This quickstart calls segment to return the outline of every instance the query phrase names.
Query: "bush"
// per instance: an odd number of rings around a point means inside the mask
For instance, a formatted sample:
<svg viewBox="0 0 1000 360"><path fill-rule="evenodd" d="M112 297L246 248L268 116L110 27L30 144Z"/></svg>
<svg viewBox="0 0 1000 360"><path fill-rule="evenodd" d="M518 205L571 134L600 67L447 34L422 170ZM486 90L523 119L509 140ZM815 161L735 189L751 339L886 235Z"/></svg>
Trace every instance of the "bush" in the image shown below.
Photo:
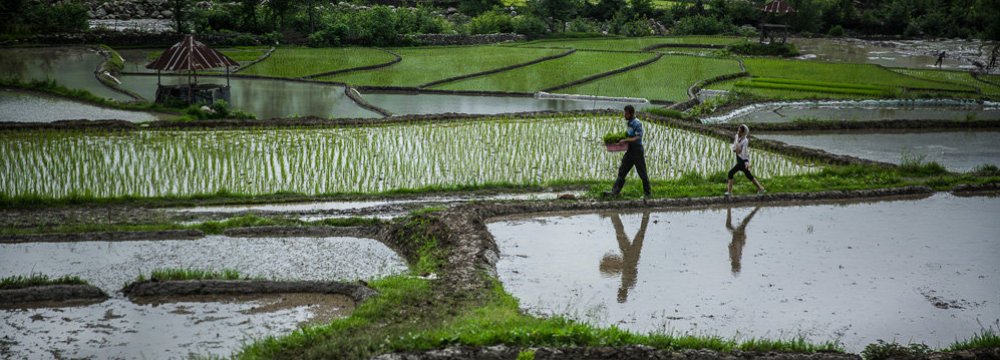
<svg viewBox="0 0 1000 360"><path fill-rule="evenodd" d="M795 45L791 43L780 43L762 44L755 42L747 42L738 44L730 45L727 49L732 53L741 55L762 56L778 56L789 57L798 56L799 53Z"/></svg>
<svg viewBox="0 0 1000 360"><path fill-rule="evenodd" d="M601 29L600 25L592 20L587 19L583 18L577 18L569 22L567 27L567 31L573 33L582 33L589 34L600 33Z"/></svg>
<svg viewBox="0 0 1000 360"><path fill-rule="evenodd" d="M497 7L504 6L501 0L459 0L458 10L462 13L475 16L489 11Z"/></svg>
<svg viewBox="0 0 1000 360"><path fill-rule="evenodd" d="M545 22L537 17L528 15L517 15L512 20L512 25L514 33L522 34L529 37L538 37L547 34L549 30Z"/></svg>
<svg viewBox="0 0 1000 360"><path fill-rule="evenodd" d="M845 33L844 28L840 25L836 25L832 27L831 27L829 31L828 30L828 35L832 37L843 37Z"/></svg>
<svg viewBox="0 0 1000 360"><path fill-rule="evenodd" d="M683 18L676 22L673 29L673 34L678 35L716 35L730 33L735 33L735 26L727 22L724 22L714 18L706 16L697 15Z"/></svg>
<svg viewBox="0 0 1000 360"><path fill-rule="evenodd" d="M465 29L468 34L482 34L505 33L513 32L513 26L511 17L507 14L496 11L489 11L475 17L467 24Z"/></svg>
<svg viewBox="0 0 1000 360"><path fill-rule="evenodd" d="M10 33L41 33L80 32L85 31L88 27L87 7L81 3L74 1L51 5L30 1L4 0L0 8L5 13L9 14L0 25L0 29Z"/></svg>

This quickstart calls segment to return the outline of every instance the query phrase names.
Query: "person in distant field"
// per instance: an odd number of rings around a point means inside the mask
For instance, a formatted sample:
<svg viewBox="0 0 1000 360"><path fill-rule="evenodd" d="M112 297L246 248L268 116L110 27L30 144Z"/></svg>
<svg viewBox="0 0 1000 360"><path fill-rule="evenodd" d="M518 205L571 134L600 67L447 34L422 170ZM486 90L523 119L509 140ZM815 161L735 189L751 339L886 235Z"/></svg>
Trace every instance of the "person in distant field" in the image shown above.
<svg viewBox="0 0 1000 360"><path fill-rule="evenodd" d="M732 209L727 207L726 227L732 235L732 239L729 247L729 251L731 266L731 272L736 276L741 270L741 266L742 252L746 242L746 228L749 222L760 209L760 207L756 207L743 220L737 227L734 227L732 223Z"/></svg>
<svg viewBox="0 0 1000 360"><path fill-rule="evenodd" d="M619 141L619 144L624 143L628 143L628 148L623 157L618 171L618 175L611 191L603 194L607 196L618 196L624 185L626 176L630 173L633 166L643 183L644 199L651 198L651 186L648 178L642 139L644 134L642 124L635 116L635 108L631 105L624 106L624 117L627 127L627 138Z"/></svg>
<svg viewBox="0 0 1000 360"><path fill-rule="evenodd" d="M938 58L935 64L936 67L941 68L943 61L946 56L947 55L945 51L942 51L938 54Z"/></svg>
<svg viewBox="0 0 1000 360"><path fill-rule="evenodd" d="M751 180L758 190L758 194L765 194L765 189L753 175L750 171L751 164L749 155L748 138L749 129L745 124L741 124L731 147L736 156L737 163L728 173L727 190L724 194L729 197L732 193L734 175L738 172L743 172L748 179Z"/></svg>

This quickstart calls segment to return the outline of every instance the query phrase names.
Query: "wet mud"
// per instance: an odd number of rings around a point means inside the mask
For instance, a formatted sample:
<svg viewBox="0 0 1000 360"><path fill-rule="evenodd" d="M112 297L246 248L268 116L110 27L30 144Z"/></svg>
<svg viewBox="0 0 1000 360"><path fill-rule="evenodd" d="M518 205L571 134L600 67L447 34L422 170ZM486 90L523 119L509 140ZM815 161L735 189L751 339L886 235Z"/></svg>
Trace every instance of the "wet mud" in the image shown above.
<svg viewBox="0 0 1000 360"><path fill-rule="evenodd" d="M748 359L793 360L853 360L860 359L858 355L827 353L804 354L744 352L722 353L709 350L686 350L678 351L660 350L645 346L624 346L622 347L584 347L552 348L548 347L534 348L534 359L597 360L601 359L632 360L673 359L680 360L723 359L727 360ZM503 360L516 359L522 349L500 345L485 347L449 347L444 349L419 352L386 354L372 358L374 360L457 360L462 359Z"/></svg>
<svg viewBox="0 0 1000 360"><path fill-rule="evenodd" d="M153 298L165 298L177 296L217 296L236 295L245 296L265 294L288 294L292 293L338 295L346 296L356 303L360 303L377 294L374 290L360 283L350 283L326 281L278 281L256 280L199 280L195 281L143 281L130 284L123 289L122 293L134 301L141 302L148 302Z"/></svg>
<svg viewBox="0 0 1000 360"><path fill-rule="evenodd" d="M1000 211L1000 201L993 197L959 197L940 193L929 198L816 205L745 204L686 210L623 210L582 214L551 214L502 218L488 225L501 251L497 271L507 290L519 298L526 309L535 314L560 314L602 325L613 325L640 332L659 331L743 338L791 338L801 336L812 342L838 341L853 353L878 339L919 342L940 348L979 332L979 324L999 320L1000 270L994 266L1000 250L994 234L1000 230L991 217Z"/></svg>
<svg viewBox="0 0 1000 360"><path fill-rule="evenodd" d="M107 299L108 295L99 288L89 285L49 285L45 286L36 286L17 289L0 289L0 309L28 306L60 306L98 303Z"/></svg>

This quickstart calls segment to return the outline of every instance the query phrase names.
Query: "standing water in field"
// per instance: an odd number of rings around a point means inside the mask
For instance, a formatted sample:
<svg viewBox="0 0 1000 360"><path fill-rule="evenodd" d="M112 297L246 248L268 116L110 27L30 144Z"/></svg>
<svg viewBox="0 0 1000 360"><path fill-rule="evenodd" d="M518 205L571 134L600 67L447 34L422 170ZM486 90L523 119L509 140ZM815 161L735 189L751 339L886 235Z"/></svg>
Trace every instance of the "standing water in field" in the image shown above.
<svg viewBox="0 0 1000 360"><path fill-rule="evenodd" d="M97 96L122 101L131 101L131 97L114 91L104 85L97 80L94 73L97 68L105 59L94 50L83 47L62 47L58 48L14 48L0 49L0 78L7 77L17 78L23 81L51 79L68 88L86 90Z"/></svg>
<svg viewBox="0 0 1000 360"><path fill-rule="evenodd" d="M979 103L967 101L943 100L901 100L815 101L780 102L756 104L743 107L722 115L701 119L705 123L769 123L817 120L842 121L914 120L1000 120L1000 103L992 102Z"/></svg>
<svg viewBox="0 0 1000 360"><path fill-rule="evenodd" d="M982 41L970 40L917 40L871 41L850 38L832 39L820 39L794 38L789 41L794 43L803 55L799 58L827 61L876 64L891 67L920 68L933 68L940 52L945 51L947 55L942 64L941 69L974 69L973 60L984 64L988 63L988 59L990 47L984 47Z"/></svg>
<svg viewBox="0 0 1000 360"><path fill-rule="evenodd" d="M936 162L951 171L967 172L985 164L1000 165L1000 132L994 131L958 131L952 132L887 133L811 134L756 134L760 138L781 141L789 144L819 149L836 154L853 156L876 161L899 164L905 162L919 161L924 162Z"/></svg>
<svg viewBox="0 0 1000 360"><path fill-rule="evenodd" d="M234 108L253 113L260 119L267 119L279 117L314 116L325 118L376 118L380 115L360 107L344 94L344 87L340 86L267 79L252 79L230 78L231 98L230 105ZM157 87L157 76L127 75L121 78L122 87L135 92L148 99L154 99ZM226 79L222 77L199 77L197 81L201 84L226 84ZM163 76L160 81L164 84L175 84L186 83L187 77Z"/></svg>
<svg viewBox="0 0 1000 360"><path fill-rule="evenodd" d="M565 111L599 109L614 109L619 110L625 105L621 102L565 99L539 99L527 97L480 96L464 95L425 94L363 93L364 100L389 111L396 115L452 113L481 114L495 114L519 112L546 111ZM642 106L635 106L641 110Z"/></svg>
<svg viewBox="0 0 1000 360"><path fill-rule="evenodd" d="M886 202L671 211L647 213L610 213L521 217L494 222L488 226L500 246L499 275L505 286L531 313L562 314L604 326L615 325L638 332L659 331L719 336L742 339L803 337L812 342L840 341L851 353L878 339L923 343L940 348L979 332L980 328L1000 319L1000 242L996 236L1000 228L994 217L1000 212L1000 199L981 197L964 198L941 194L924 199Z"/></svg>
<svg viewBox="0 0 1000 360"><path fill-rule="evenodd" d="M100 107L84 103L46 95L0 89L0 121L25 122L51 122L61 120L73 120L84 119L88 120L115 119L135 122L152 121L158 119L155 115L145 112L121 110Z"/></svg>
<svg viewBox="0 0 1000 360"><path fill-rule="evenodd" d="M315 294L276 294L253 296L196 296L143 299L143 303L135 303L118 295L118 290L141 274L147 275L157 268L176 268L214 270L233 269L248 277L284 280L329 280L350 281L375 278L405 272L407 268L402 259L384 245L373 240L353 238L234 238L212 236L199 240L176 240L146 241L0 244L0 277L38 273L59 277L66 275L78 276L113 296L110 300L92 305L52 308L0 309L0 330L5 336L3 346L18 358L43 358L53 354L64 357L131 358L188 358L189 353L227 356L247 342L264 337L286 334L307 323L323 323L348 314L355 304L344 296Z"/></svg>

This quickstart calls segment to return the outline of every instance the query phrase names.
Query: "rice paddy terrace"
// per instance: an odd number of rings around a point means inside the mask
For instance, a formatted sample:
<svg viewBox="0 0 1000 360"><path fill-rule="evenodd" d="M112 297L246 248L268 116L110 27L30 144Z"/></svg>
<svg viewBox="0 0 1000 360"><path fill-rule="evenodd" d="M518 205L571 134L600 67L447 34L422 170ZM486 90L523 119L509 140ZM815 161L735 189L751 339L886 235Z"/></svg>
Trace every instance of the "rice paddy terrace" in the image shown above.
<svg viewBox="0 0 1000 360"><path fill-rule="evenodd" d="M192 120L185 110L150 105L158 80L140 65L157 55L154 49L118 50L125 65L110 83L93 72L113 56L88 47L0 49L0 312L5 358L233 356L237 358L433 358L442 354L463 358L698 358L723 356L852 359L893 352L918 356L1000 357L995 224L991 221L1000 187L997 150L1000 88L996 75L968 73L960 60L946 62L946 69L929 69L920 42L905 43L889 55L858 58L829 46L843 40L796 39L805 54L801 58L737 57L725 48L746 38L678 35L674 37L559 39L476 46L385 48L234 47L221 50L242 64L232 80L232 107L255 115L260 120ZM637 179L630 177L620 197L606 198L622 154L605 151L601 137L624 127L619 110L627 103L639 108L653 197L644 200ZM769 191L757 196L748 181L738 177L732 197L723 197L736 124L750 124L753 170ZM217 73L205 73L200 82L225 82ZM882 54L877 44L861 43L865 52Z"/></svg>

